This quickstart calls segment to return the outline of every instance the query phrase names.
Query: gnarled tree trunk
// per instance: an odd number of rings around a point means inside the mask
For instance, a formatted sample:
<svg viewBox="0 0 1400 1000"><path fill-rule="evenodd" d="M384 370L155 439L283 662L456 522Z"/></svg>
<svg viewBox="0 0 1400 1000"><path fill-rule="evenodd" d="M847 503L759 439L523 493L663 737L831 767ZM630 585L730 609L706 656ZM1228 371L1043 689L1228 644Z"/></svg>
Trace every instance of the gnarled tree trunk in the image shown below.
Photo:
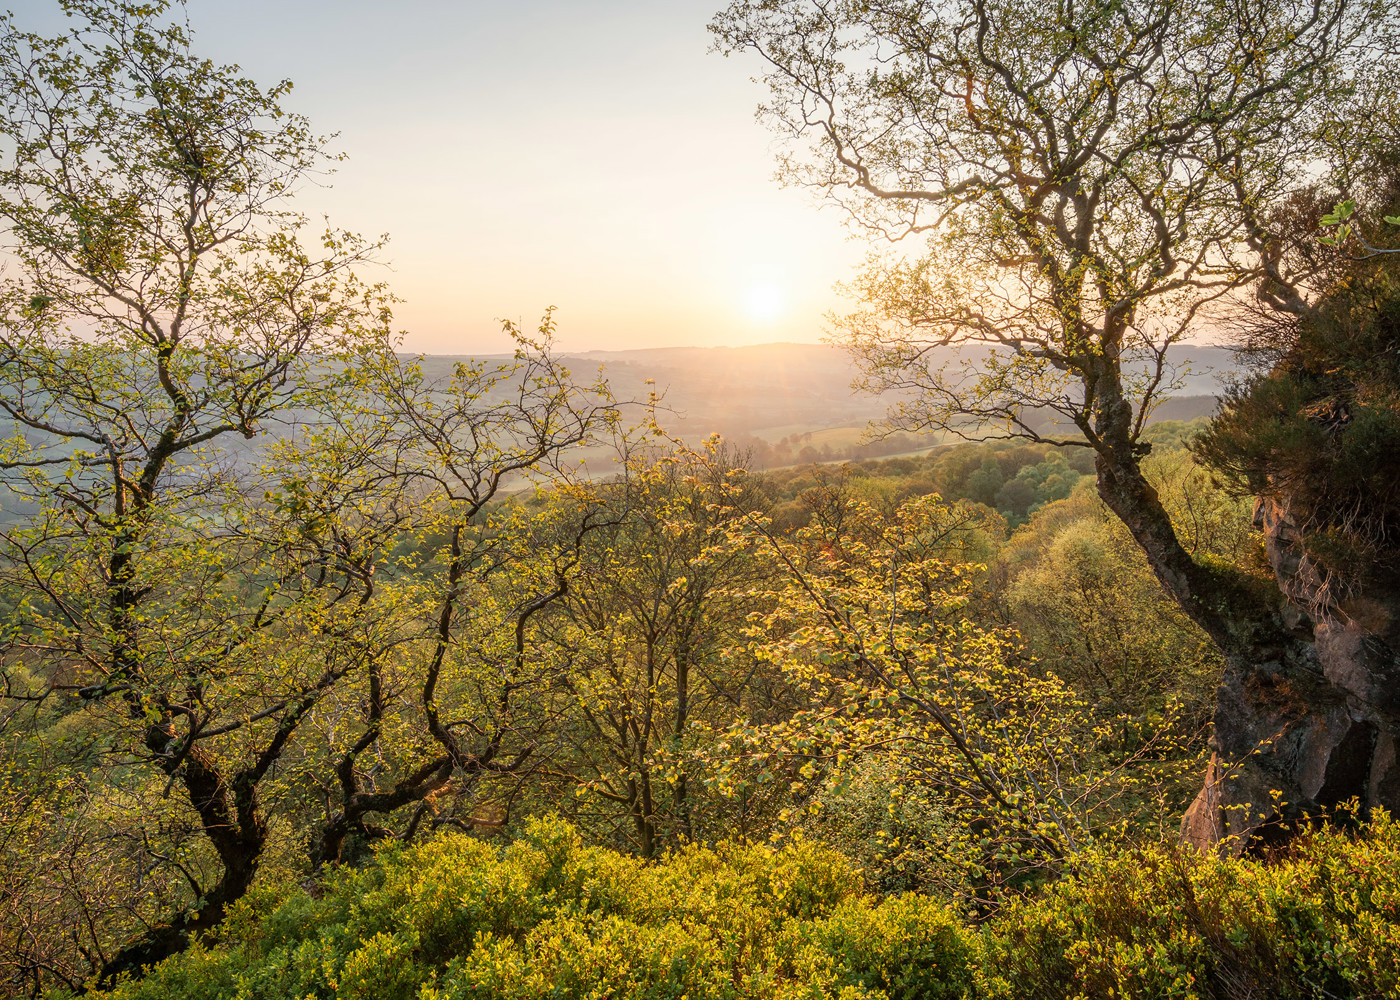
<svg viewBox="0 0 1400 1000"><path fill-rule="evenodd" d="M1197 563L1180 543L1156 492L1143 475L1132 435L1132 409L1123 397L1113 360L1104 358L1089 387L1098 401L1092 431L1096 440L1098 493L1134 536L1161 583L1220 649L1226 664L1217 696L1210 760L1202 789L1182 820L1182 839L1191 844L1238 855L1286 835L1294 821L1332 811L1355 797L1364 812L1377 806L1400 810L1400 769L1395 764L1400 726L1400 593L1375 589L1341 601L1304 547L1302 534L1279 503L1261 499L1256 508L1256 525L1262 529L1279 593L1258 595L1239 579Z"/></svg>
<svg viewBox="0 0 1400 1000"><path fill-rule="evenodd" d="M244 896L253 883L268 836L267 823L257 800L256 781L244 772L227 781L216 761L198 745L189 748L180 760L171 759L170 773L178 774L224 869L218 881L189 906L166 922L152 926L122 948L100 969L99 983L109 985L124 975L140 975L143 969L184 951L195 936L213 930L223 919L229 906ZM147 742L161 751L174 738L167 726L153 726Z"/></svg>

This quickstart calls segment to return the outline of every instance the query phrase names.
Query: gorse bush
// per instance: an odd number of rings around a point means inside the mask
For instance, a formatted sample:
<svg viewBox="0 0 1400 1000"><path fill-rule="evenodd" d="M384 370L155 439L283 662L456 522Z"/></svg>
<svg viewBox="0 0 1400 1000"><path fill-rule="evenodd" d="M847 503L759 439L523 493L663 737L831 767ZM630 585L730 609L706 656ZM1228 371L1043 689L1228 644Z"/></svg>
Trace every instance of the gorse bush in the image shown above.
<svg viewBox="0 0 1400 1000"><path fill-rule="evenodd" d="M532 821L524 838L503 849L453 833L419 847L382 849L372 865L338 873L320 894L296 891L281 901L255 893L235 912L219 946L197 948L102 996L109 1000L301 1000L333 997L360 1000L747 998L878 1000L1173 998L1380 998L1400 994L1400 827L1383 815L1355 838L1333 830L1309 836L1275 863L1208 858L1167 848L1081 854L1074 872L1036 898L1012 903L978 929L935 899L912 894L881 899L863 891L860 872L832 850L801 839L782 847L690 847L651 864L603 848L585 847L574 829L558 820Z"/></svg>
<svg viewBox="0 0 1400 1000"><path fill-rule="evenodd" d="M299 891L275 906L253 900L233 919L223 948L193 951L110 993L113 1000L358 998L362 1000L445 1000L462 997L725 997L816 996L961 997L970 983L969 938L952 914L931 900L912 896L880 903L862 892L860 874L832 850L801 840L779 850L757 847L688 848L653 866L604 848L585 847L574 829L556 820L532 821L524 838L503 850L454 833L417 848L382 850L371 867L338 873L320 898Z"/></svg>
<svg viewBox="0 0 1400 1000"><path fill-rule="evenodd" d="M1332 829L1307 836L1274 862L1210 858L1166 848L1080 857L1078 873L1037 898L1008 908L985 929L980 942L986 996L1069 1000L1183 998L1238 1000L1245 998L1379 998L1400 996L1400 825L1381 815L1356 839Z"/></svg>

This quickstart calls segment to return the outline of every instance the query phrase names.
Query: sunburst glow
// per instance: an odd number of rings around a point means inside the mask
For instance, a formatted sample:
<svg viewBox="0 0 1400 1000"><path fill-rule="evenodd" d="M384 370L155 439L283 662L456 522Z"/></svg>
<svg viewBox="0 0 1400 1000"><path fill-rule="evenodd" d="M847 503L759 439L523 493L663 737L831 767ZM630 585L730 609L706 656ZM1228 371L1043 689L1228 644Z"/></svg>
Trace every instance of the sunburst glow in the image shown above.
<svg viewBox="0 0 1400 1000"><path fill-rule="evenodd" d="M781 289L770 283L762 283L751 286L746 293L744 302L746 314L753 320L762 323L771 323L780 318L786 308L786 297Z"/></svg>

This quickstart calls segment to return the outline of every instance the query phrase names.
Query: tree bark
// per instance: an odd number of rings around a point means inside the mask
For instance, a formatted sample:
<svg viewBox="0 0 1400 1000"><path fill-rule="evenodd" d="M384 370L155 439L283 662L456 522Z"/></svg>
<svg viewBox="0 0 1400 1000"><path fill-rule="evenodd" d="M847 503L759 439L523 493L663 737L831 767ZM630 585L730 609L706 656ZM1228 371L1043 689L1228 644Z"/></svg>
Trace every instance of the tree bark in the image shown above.
<svg viewBox="0 0 1400 1000"><path fill-rule="evenodd" d="M424 801L447 785L453 773L452 758L444 754L427 761L383 792L366 792L360 789L358 779L352 772L341 776L347 790L341 810L329 818L316 839L312 851L312 861L317 867L340 862L345 841L353 833L360 833L370 839L381 835L377 828L371 829L364 819L371 813L388 813L412 803ZM348 767L353 768L353 757L347 757Z"/></svg>
<svg viewBox="0 0 1400 1000"><path fill-rule="evenodd" d="M99 984L109 986L123 975L140 975L143 969L185 950L197 935L211 930L223 920L229 906L246 894L256 876L258 863L267 841L267 826L257 801L255 781L240 774L229 784L211 756L197 745L189 748L182 758L170 761L169 772L178 772L189 799L199 815L203 829L215 850L224 871L217 882L187 909L174 915L168 922L153 926L123 947L100 969ZM162 753L174 736L169 726L153 726L146 740Z"/></svg>

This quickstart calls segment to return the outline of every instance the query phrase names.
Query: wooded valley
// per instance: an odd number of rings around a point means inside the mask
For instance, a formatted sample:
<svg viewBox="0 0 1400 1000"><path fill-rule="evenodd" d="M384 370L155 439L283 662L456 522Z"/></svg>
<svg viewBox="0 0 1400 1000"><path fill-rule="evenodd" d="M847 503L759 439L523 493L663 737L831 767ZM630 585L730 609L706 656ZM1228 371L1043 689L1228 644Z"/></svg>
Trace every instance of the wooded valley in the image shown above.
<svg viewBox="0 0 1400 1000"><path fill-rule="evenodd" d="M202 57L177 5L60 0L76 30L52 37L3 22L0 208L6 235L0 305L0 996L149 998L768 997L1376 997L1400 995L1400 763L1400 98L1400 12L1383 0L876 3L736 0L710 24L718 51L760 59L771 96L761 113L790 142L780 173L843 207L861 232L919 247L909 256L872 255L830 331L862 393L839 406L800 387L765 395L762 366L801 356L815 385L832 355L767 348L748 377L657 386L648 372L561 351L555 310L531 330L506 322L513 356L424 357L407 350L375 265L383 245L300 216L293 194L333 158L287 94ZM1222 387L1181 368L1203 326L1227 340L1237 368ZM864 437L812 439L882 411Z"/></svg>

